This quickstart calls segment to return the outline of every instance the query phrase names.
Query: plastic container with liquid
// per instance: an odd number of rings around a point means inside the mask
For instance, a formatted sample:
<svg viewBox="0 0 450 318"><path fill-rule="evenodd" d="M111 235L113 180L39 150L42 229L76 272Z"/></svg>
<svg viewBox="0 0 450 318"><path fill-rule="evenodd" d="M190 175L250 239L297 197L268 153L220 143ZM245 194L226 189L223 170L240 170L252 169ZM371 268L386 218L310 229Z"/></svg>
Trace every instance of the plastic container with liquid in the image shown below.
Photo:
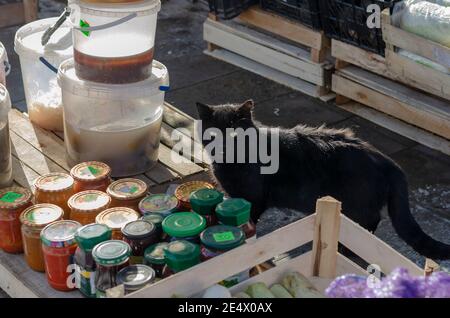
<svg viewBox="0 0 450 318"><path fill-rule="evenodd" d="M65 60L73 56L73 52L71 32L71 28L69 24L65 23L60 27L56 31L51 37L49 43L42 47L41 38L44 32L57 21L57 18L49 18L35 21L22 26L15 34L15 51L19 55L25 95L27 104L28 112L31 121L41 127L50 130L63 131L63 109L61 103L61 90L57 82L57 70L60 64Z"/></svg>
<svg viewBox="0 0 450 318"><path fill-rule="evenodd" d="M6 85L6 76L9 74L10 70L10 65L8 61L8 58L6 50L3 44L0 41L0 84L5 85Z"/></svg>
<svg viewBox="0 0 450 318"><path fill-rule="evenodd" d="M154 60L151 78L137 83L120 85L95 83L81 80L75 73L73 60L68 60L61 65L58 76L62 91L65 119L64 127L67 159L70 166L86 161L102 161L112 168L112 177L122 177L136 175L147 171L157 163L165 92L168 88L168 76L167 67Z"/></svg>
<svg viewBox="0 0 450 318"><path fill-rule="evenodd" d="M11 103L8 91L6 89L1 83L0 85L0 188L9 187L12 183L12 167L11 146L8 115L11 108Z"/></svg>
<svg viewBox="0 0 450 318"><path fill-rule="evenodd" d="M82 79L97 82L113 84L121 84L142 81L150 77L152 73L152 66L157 19L157 15L161 7L160 0L149 0L125 3L90 3L80 0L75 0L70 3L71 11L71 20L74 27L73 33L75 68L77 76Z"/></svg>

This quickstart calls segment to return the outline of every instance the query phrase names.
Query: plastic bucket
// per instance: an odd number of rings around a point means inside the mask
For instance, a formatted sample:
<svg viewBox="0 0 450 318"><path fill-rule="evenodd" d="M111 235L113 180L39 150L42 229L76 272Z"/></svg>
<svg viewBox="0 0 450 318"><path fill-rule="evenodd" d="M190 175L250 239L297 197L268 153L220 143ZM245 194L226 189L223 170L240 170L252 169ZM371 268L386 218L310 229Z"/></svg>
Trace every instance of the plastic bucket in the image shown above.
<svg viewBox="0 0 450 318"><path fill-rule="evenodd" d="M5 85L6 85L6 77L8 74L10 70L10 66L8 62L8 58L6 50L3 44L0 41L0 84Z"/></svg>
<svg viewBox="0 0 450 318"><path fill-rule="evenodd" d="M63 115L61 103L61 91L57 83L57 70L60 64L65 60L73 56L73 51L71 34L71 28L69 24L63 24L53 35L49 43L44 48L41 44L41 37L45 30L56 22L57 18L50 18L32 22L23 26L16 32L15 39L15 51L19 55L25 95L30 119L34 123L43 128L50 130L63 131Z"/></svg>
<svg viewBox="0 0 450 318"><path fill-rule="evenodd" d="M159 0L149 0L137 2L113 4L103 3L86 3L82 1L76 0L70 3L71 13L70 19L74 28L73 34L75 69L78 77L90 81L113 84L130 83L146 80L151 74L157 18L161 5Z"/></svg>
<svg viewBox="0 0 450 318"><path fill-rule="evenodd" d="M82 80L76 74L73 60L68 60L61 64L58 75L58 81L61 87L65 118L64 127L67 161L70 166L87 161L99 161L104 162L110 166L114 177L132 176L147 171L157 162L165 92L168 88L169 79L167 69L163 64L153 60L152 76L147 80L130 84L105 84Z"/></svg>

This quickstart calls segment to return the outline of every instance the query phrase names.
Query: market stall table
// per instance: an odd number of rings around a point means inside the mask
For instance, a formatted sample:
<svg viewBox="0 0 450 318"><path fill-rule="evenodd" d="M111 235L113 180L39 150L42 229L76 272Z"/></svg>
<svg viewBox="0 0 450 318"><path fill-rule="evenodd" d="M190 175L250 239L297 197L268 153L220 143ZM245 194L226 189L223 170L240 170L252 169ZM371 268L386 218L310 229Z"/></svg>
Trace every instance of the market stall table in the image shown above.
<svg viewBox="0 0 450 318"><path fill-rule="evenodd" d="M70 168L66 161L63 134L44 130L32 124L26 115L14 109L9 115L13 157L13 172L15 184L26 188L31 188L34 180L39 176L51 172L68 172ZM178 110L169 104L165 104L164 116L161 137L161 144L159 150L159 161L155 167L145 173L134 177L144 180L148 185L151 193L165 192L170 184L178 184L191 180L209 180L206 165L202 160L202 155L198 153L184 157L170 151L176 143L193 144L194 119ZM82 297L78 291L68 292L60 292L53 289L49 286L44 273L35 272L28 267L22 254L14 255L0 251L0 287L12 297ZM174 129L180 127L186 129L190 134L178 134L178 140L171 139Z"/></svg>

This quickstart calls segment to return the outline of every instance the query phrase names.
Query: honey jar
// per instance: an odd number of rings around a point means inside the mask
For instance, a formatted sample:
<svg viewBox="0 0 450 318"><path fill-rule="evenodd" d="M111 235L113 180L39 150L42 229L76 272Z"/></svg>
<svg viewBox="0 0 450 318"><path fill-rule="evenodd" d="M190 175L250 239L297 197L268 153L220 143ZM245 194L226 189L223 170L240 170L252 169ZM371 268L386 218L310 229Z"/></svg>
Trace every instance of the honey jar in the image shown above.
<svg viewBox="0 0 450 318"><path fill-rule="evenodd" d="M60 207L64 210L64 219L69 219L70 215L70 209L67 203L70 198L73 194L73 190L74 180L70 175L63 173L50 173L37 178L34 184L35 188L35 200L37 204L42 203L47 203L56 205Z"/></svg>
<svg viewBox="0 0 450 318"><path fill-rule="evenodd" d="M134 210L130 208L124 207L114 207L116 208L111 208L104 211L97 215L96 219L96 223L101 224L107 225L112 231L112 240L123 240L123 235L121 231L124 226L133 221L140 219L140 214Z"/></svg>
<svg viewBox="0 0 450 318"><path fill-rule="evenodd" d="M106 193L99 191L91 190L81 192L74 194L69 200L67 205L71 208L70 219L78 222L83 225L86 225L91 223L95 223L96 216L101 212L107 209L110 205L111 199Z"/></svg>
<svg viewBox="0 0 450 318"><path fill-rule="evenodd" d="M139 203L146 195L148 188L147 184L139 179L127 178L125 179L121 179L111 183L107 190L108 195L112 198L110 207L127 207L139 212Z"/></svg>
<svg viewBox="0 0 450 318"><path fill-rule="evenodd" d="M175 197L179 200L180 204L180 210L183 211L187 211L191 210L190 197L191 194L196 191L200 189L206 188L209 189L214 189L213 185L207 182L201 181L192 181L181 184L175 190Z"/></svg>
<svg viewBox="0 0 450 318"><path fill-rule="evenodd" d="M78 164L72 168L70 173L74 180L74 192L76 193L88 190L96 190L106 192L107 188L111 182L111 169L109 166L101 162L91 161Z"/></svg>

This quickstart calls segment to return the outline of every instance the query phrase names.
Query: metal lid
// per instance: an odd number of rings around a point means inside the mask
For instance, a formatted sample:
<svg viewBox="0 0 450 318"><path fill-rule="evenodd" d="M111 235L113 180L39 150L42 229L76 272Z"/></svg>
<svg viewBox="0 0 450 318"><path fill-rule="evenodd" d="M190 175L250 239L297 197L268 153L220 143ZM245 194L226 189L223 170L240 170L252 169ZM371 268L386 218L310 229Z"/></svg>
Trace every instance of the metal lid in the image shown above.
<svg viewBox="0 0 450 318"><path fill-rule="evenodd" d="M234 226L222 225L216 225L206 229L201 233L200 237L202 244L208 247L219 250L229 250L237 247L243 244L245 240L245 233L239 228Z"/></svg>
<svg viewBox="0 0 450 318"><path fill-rule="evenodd" d="M90 224L83 226L77 230L75 236L75 240L80 248L81 248L85 251L90 252L96 245L100 243L111 239L112 233L111 229L107 226L102 224L97 224L93 223L95 224Z"/></svg>
<svg viewBox="0 0 450 318"><path fill-rule="evenodd" d="M118 284L123 284L126 290L133 291L138 290L148 284L154 281L156 275L154 270L151 267L141 264L134 265L128 266L119 271L117 275Z"/></svg>
<svg viewBox="0 0 450 318"><path fill-rule="evenodd" d="M165 264L164 253L164 251L167 247L169 243L165 242L160 242L162 243L157 243L150 246L146 249L144 253L144 260L150 264L154 264L161 265Z"/></svg>
<svg viewBox="0 0 450 318"><path fill-rule="evenodd" d="M69 175L65 173L51 173L38 177L34 183L34 186L41 191L50 192L59 192L67 190L73 187L74 179Z"/></svg>
<svg viewBox="0 0 450 318"><path fill-rule="evenodd" d="M122 228L122 232L124 236L130 239L141 239L146 238L154 234L156 230L156 226L152 223L144 220L135 220L137 221L130 222L127 224Z"/></svg>
<svg viewBox="0 0 450 318"><path fill-rule="evenodd" d="M94 190L86 190L88 191L83 191L76 194L71 197L68 202L68 206L73 210L81 212L96 212L96 211L100 212L108 208L109 204L110 204L111 200L110 196L103 192Z"/></svg>
<svg viewBox="0 0 450 318"><path fill-rule="evenodd" d="M8 188L0 189L0 209L14 210L30 203L32 199L32 192L24 188L18 187L10 187Z"/></svg>
<svg viewBox="0 0 450 318"><path fill-rule="evenodd" d="M114 182L109 185L107 189L107 193L113 198L117 200L129 200L136 199L142 197L147 193L148 187L144 181L137 179L129 178L121 179Z"/></svg>
<svg viewBox="0 0 450 318"><path fill-rule="evenodd" d="M206 227L206 220L200 215L194 212L180 212L171 215L165 218L162 223L163 231L172 237L182 238L199 235Z"/></svg>
<svg viewBox="0 0 450 318"><path fill-rule="evenodd" d="M139 208L140 212L144 214L151 213L159 213L166 217L177 210L179 204L178 200L175 196L166 194L154 194L149 196L148 196L141 200L139 204Z"/></svg>
<svg viewBox="0 0 450 318"><path fill-rule="evenodd" d="M77 165L72 168L70 173L72 177L76 180L81 181L99 181L109 177L111 173L111 168L106 164L101 162L93 161L81 163Z"/></svg>
<svg viewBox="0 0 450 318"><path fill-rule="evenodd" d="M41 240L43 244L48 246L57 248L62 247L67 247L72 245L76 243L75 238L75 234L77 229L81 227L81 223L71 220L61 220L47 225L41 232Z"/></svg>
<svg viewBox="0 0 450 318"><path fill-rule="evenodd" d="M96 223L102 224L106 225L113 230L121 229L130 222L138 220L140 216L138 212L130 208L120 207L111 208L104 211L97 215L96 219Z"/></svg>
<svg viewBox="0 0 450 318"><path fill-rule="evenodd" d="M177 272L184 270L193 266L200 263L200 249L199 245L183 240L179 240L169 243L164 252L166 264L170 267L169 268Z"/></svg>
<svg viewBox="0 0 450 318"><path fill-rule="evenodd" d="M82 13L86 13L93 16L110 17L121 17L135 12L138 16L143 16L153 14L159 12L161 7L161 3L160 0L146 0L142 1L118 0L71 0L72 7L74 4L79 6Z"/></svg>
<svg viewBox="0 0 450 318"><path fill-rule="evenodd" d="M248 222L250 218L251 203L245 199L233 198L225 200L216 207L216 214L220 222L227 225L239 226Z"/></svg>
<svg viewBox="0 0 450 318"><path fill-rule="evenodd" d="M49 224L58 220L62 219L64 212L60 207L52 204L37 204L28 208L21 213L20 218L21 223L27 226L41 228Z"/></svg>
<svg viewBox="0 0 450 318"><path fill-rule="evenodd" d="M155 213L150 213L146 214L139 219L143 220L153 223L157 228L161 228L162 227L162 223L165 217L163 215Z"/></svg>
<svg viewBox="0 0 450 318"><path fill-rule="evenodd" d="M123 241L117 240L110 240L101 243L95 246L92 252L93 257L96 262L101 265L118 265L123 263L128 260L131 253L131 248L129 244Z"/></svg>
<svg viewBox="0 0 450 318"><path fill-rule="evenodd" d="M223 201L224 194L214 189L203 188L191 193L190 197L190 201L192 210L200 214L205 215L213 214L215 210L216 205Z"/></svg>
<svg viewBox="0 0 450 318"><path fill-rule="evenodd" d="M215 187L213 185L207 182L201 181L190 181L192 182L187 182L180 185L175 189L175 195L179 201L185 202L189 202L189 200L191 193L195 191L200 189L205 188L213 189Z"/></svg>

